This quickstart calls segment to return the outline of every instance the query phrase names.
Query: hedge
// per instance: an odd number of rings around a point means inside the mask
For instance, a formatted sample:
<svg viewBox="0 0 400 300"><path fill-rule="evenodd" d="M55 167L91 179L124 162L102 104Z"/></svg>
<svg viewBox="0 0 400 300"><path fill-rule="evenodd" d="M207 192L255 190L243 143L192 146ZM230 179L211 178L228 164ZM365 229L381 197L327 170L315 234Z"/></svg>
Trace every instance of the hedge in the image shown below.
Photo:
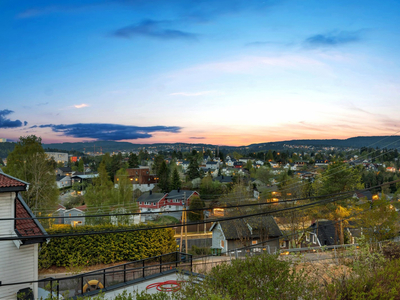
<svg viewBox="0 0 400 300"><path fill-rule="evenodd" d="M90 235L53 238L47 243L43 243L39 253L39 269L48 268L52 266L63 267L93 265L101 263L106 264L121 261L133 261L155 256L171 252L176 251L176 243L173 230L168 228L166 229L146 230L127 232ZM48 235L67 233L102 231L111 231L138 228L145 228L149 226L145 225L125 225L121 226L107 225L98 225L92 226L86 225L75 227L62 227L47 229Z"/></svg>

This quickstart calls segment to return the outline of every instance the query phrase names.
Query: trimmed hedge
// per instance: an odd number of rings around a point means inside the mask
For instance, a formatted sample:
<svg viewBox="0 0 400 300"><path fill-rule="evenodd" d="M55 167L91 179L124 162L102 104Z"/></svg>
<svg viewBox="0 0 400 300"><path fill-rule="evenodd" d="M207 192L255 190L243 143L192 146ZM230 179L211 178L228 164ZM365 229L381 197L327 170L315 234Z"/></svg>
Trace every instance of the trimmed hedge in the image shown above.
<svg viewBox="0 0 400 300"><path fill-rule="evenodd" d="M176 243L173 230L168 228L166 229L158 229L116 233L101 234L69 237L51 238L49 242L42 245L39 254L39 269L48 268L54 265L58 267L62 266L67 267L93 265L101 263L106 264L121 261L133 261L155 256L171 252L176 251ZM100 225L90 226L86 225L84 226L47 229L49 235L68 233L100 231L113 231L118 230L150 227L145 225L128 225L124 226L104 225Z"/></svg>

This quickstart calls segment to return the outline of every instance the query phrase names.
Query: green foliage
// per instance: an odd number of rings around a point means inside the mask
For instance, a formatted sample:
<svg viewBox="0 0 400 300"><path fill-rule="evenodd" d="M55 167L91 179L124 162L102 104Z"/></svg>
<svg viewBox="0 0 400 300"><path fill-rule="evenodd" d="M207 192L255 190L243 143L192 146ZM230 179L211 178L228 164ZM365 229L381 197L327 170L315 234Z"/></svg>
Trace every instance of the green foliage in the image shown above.
<svg viewBox="0 0 400 300"><path fill-rule="evenodd" d="M55 172L50 162L47 158L41 143L41 138L31 135L32 136L21 137L14 149L8 156L7 161L7 165L3 171L10 175L25 181L30 184L28 191L21 193L30 208L36 212L40 211L43 209L50 209L56 205L58 199L59 193L55 180Z"/></svg>
<svg viewBox="0 0 400 300"><path fill-rule="evenodd" d="M292 268L292 263L288 261L279 260L277 256L266 254L258 256L232 260L230 264L226 263L220 264L213 268L209 274L205 278L202 284L186 284L180 294L192 297L191 299L212 299L210 295L222 295L226 299L314 299L313 295L316 288L311 282L304 269Z"/></svg>
<svg viewBox="0 0 400 300"><path fill-rule="evenodd" d="M170 174L169 169L164 159L161 163L161 164L158 171L158 177L159 179L157 187L160 188L162 192L166 193L170 191L170 187L169 174Z"/></svg>
<svg viewBox="0 0 400 300"><path fill-rule="evenodd" d="M213 181L211 176L207 176L202 179L201 178L200 190L200 194L206 199L213 195L218 195L222 193L222 190L221 183L217 181Z"/></svg>
<svg viewBox="0 0 400 300"><path fill-rule="evenodd" d="M201 200L198 196L194 196L190 198L189 210L202 209L206 206L203 200ZM194 222L197 221L203 220L204 217L203 212L204 211L200 210L198 211L190 211L188 212L188 216L189 220Z"/></svg>
<svg viewBox="0 0 400 300"><path fill-rule="evenodd" d="M113 204L125 204L132 203L133 197L133 193L132 184L129 178L127 171L124 169L120 169L117 173L116 175L117 179L117 187L113 192L112 200Z"/></svg>
<svg viewBox="0 0 400 300"><path fill-rule="evenodd" d="M85 201L87 205L94 208L101 207L102 205L109 204L110 200L112 197L111 193L112 193L113 184L112 183L108 176L105 163L103 161L98 168L98 174L99 176L93 179L93 184L86 189L85 197ZM90 214L94 211L89 210Z"/></svg>
<svg viewBox="0 0 400 300"><path fill-rule="evenodd" d="M139 167L139 163L138 156L134 153L131 152L129 155L128 162L128 167L131 168L137 168Z"/></svg>
<svg viewBox="0 0 400 300"><path fill-rule="evenodd" d="M172 177L171 188L173 190L175 190L180 189L182 184L177 167L175 167L173 171Z"/></svg>
<svg viewBox="0 0 400 300"><path fill-rule="evenodd" d="M196 158L192 158L189 164L187 173L190 180L192 180L196 178L200 177L199 169L199 165Z"/></svg>
<svg viewBox="0 0 400 300"><path fill-rule="evenodd" d="M154 230L145 230L104 234L52 238L48 243L44 243L39 254L39 268L48 268L53 265L58 266L70 266L72 261L76 265L94 265L100 263L106 264L121 261L132 261L172 252L176 250L176 243L173 230L169 229L158 229ZM144 225L121 226L105 225L90 226L66 227L46 230L50 235L55 234L63 234L83 232L91 232L125 230L149 227Z"/></svg>

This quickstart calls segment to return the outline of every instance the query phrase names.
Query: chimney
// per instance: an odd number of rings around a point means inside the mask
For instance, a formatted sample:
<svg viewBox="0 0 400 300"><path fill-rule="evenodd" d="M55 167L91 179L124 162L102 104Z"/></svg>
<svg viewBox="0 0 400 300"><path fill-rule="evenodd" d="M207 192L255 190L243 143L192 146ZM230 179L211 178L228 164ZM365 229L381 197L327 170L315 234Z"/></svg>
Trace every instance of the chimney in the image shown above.
<svg viewBox="0 0 400 300"><path fill-rule="evenodd" d="M150 190L149 193L149 195L152 195L152 190Z"/></svg>

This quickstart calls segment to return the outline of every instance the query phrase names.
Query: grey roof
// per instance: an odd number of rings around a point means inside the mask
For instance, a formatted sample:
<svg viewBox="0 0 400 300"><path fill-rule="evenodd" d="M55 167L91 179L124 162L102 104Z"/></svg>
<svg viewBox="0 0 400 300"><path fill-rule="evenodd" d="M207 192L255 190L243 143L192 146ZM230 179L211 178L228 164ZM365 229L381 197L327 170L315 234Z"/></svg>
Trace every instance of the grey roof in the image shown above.
<svg viewBox="0 0 400 300"><path fill-rule="evenodd" d="M206 162L206 164L210 164L215 165L213 164L218 164L218 162L210 161L208 162Z"/></svg>
<svg viewBox="0 0 400 300"><path fill-rule="evenodd" d="M265 237L279 237L283 235L277 224L272 216L257 216L244 219L237 219L219 222L221 226L224 235L227 240L233 240L243 238L258 238L262 236ZM251 232L249 226L249 224L251 228Z"/></svg>
<svg viewBox="0 0 400 300"><path fill-rule="evenodd" d="M365 200L372 200L372 193L369 191L360 191L356 192L356 194L358 199L365 198L367 199Z"/></svg>
<svg viewBox="0 0 400 300"><path fill-rule="evenodd" d="M275 237L283 235L277 224L272 216L252 216L254 217L247 218L246 221L250 226L252 229L252 235L253 237L264 236L275 236Z"/></svg>
<svg viewBox="0 0 400 300"><path fill-rule="evenodd" d="M232 180L232 176L225 176L221 175L223 176L218 176L213 179L214 181L218 181L222 183L230 183L234 182Z"/></svg>
<svg viewBox="0 0 400 300"><path fill-rule="evenodd" d="M171 190L173 191L169 192L166 198L167 199L183 199L186 194L186 198L188 198L196 191L186 190Z"/></svg>
<svg viewBox="0 0 400 300"><path fill-rule="evenodd" d="M73 170L69 167L59 167L58 169L62 171L63 172L70 172Z"/></svg>
<svg viewBox="0 0 400 300"><path fill-rule="evenodd" d="M137 202L157 202L161 200L164 196L166 194L162 193L155 193L149 194L151 193L146 193L142 195L137 199Z"/></svg>
<svg viewBox="0 0 400 300"><path fill-rule="evenodd" d="M98 174L91 174L79 175L75 175L75 174L71 177L74 178L89 179L98 177L100 175Z"/></svg>

